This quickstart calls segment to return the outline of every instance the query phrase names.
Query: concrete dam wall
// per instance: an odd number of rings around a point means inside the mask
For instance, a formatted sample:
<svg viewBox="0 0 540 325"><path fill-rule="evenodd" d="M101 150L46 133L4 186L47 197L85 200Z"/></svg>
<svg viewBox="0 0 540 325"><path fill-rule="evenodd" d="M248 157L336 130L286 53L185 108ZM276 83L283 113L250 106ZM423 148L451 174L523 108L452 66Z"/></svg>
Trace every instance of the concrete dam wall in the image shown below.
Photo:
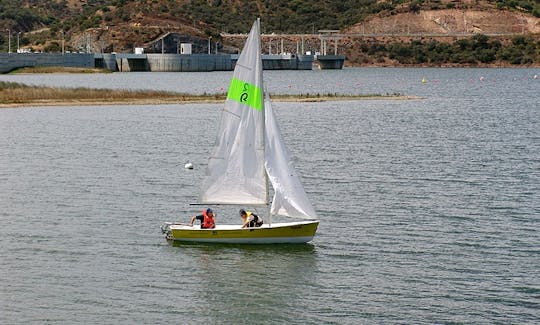
<svg viewBox="0 0 540 325"><path fill-rule="evenodd" d="M18 68L44 66L99 68L122 72L140 71L159 72L195 72L218 71L232 71L238 59L238 55L220 54L142 54L116 53L105 54L55 53L2 53L0 57L0 73L6 73ZM262 55L263 70L312 70L315 57L311 55L283 54L279 55ZM321 69L341 69L345 58L344 56L317 56Z"/></svg>
<svg viewBox="0 0 540 325"><path fill-rule="evenodd" d="M94 68L95 66L94 54L85 54L67 53L63 54L47 53L0 53L0 73L6 73L17 68L27 67L48 66L78 67L83 68Z"/></svg>

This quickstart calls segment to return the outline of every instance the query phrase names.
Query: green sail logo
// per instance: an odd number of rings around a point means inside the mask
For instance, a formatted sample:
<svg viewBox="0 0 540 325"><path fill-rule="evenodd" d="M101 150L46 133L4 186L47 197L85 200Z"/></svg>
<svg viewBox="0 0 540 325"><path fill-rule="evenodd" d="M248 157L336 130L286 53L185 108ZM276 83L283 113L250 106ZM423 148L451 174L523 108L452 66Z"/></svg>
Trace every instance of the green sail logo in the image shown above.
<svg viewBox="0 0 540 325"><path fill-rule="evenodd" d="M227 98L248 106L257 110L262 110L263 105L262 94L262 90L257 86L235 78L233 78L230 85L228 93Z"/></svg>

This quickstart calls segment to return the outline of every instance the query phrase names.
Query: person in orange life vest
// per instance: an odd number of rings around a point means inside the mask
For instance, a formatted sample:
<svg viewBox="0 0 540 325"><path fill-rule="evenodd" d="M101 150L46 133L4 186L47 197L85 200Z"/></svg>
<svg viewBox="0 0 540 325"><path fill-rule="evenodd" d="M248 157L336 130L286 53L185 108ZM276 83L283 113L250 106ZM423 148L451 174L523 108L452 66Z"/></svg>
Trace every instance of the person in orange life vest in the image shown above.
<svg viewBox="0 0 540 325"><path fill-rule="evenodd" d="M246 212L243 208L239 212L239 213L243 221L243 223L242 228L251 227L258 227L262 226L264 220L255 214L249 211Z"/></svg>
<svg viewBox="0 0 540 325"><path fill-rule="evenodd" d="M211 229L215 228L215 217L212 209L208 208L205 210L203 210L201 215L197 215L192 217L190 221L189 226L193 226L193 224L195 220L199 220L201 223L201 229Z"/></svg>

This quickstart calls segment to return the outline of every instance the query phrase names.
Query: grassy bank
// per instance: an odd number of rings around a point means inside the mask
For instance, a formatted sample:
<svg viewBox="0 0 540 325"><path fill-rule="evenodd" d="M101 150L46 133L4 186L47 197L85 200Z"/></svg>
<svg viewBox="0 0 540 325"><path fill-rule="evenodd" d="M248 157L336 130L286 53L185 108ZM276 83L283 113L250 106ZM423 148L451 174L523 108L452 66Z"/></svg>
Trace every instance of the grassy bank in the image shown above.
<svg viewBox="0 0 540 325"><path fill-rule="evenodd" d="M13 70L8 73L11 74L20 74L33 73L37 74L50 73L112 73L112 71L106 69L94 68L65 67L57 66L52 66L48 67L46 66L39 66L37 67L30 67L18 68Z"/></svg>
<svg viewBox="0 0 540 325"><path fill-rule="evenodd" d="M56 106L67 105L81 105L120 104L166 104L196 102L220 102L225 100L227 94L209 94L195 95L163 91L141 90L119 90L84 88L64 88L33 86L10 82L0 82L0 107L52 105ZM275 100L286 101L315 101L338 100L375 99L411 99L411 97L398 94L382 95L378 94L360 95L314 94L301 94L299 95L276 95L271 97Z"/></svg>

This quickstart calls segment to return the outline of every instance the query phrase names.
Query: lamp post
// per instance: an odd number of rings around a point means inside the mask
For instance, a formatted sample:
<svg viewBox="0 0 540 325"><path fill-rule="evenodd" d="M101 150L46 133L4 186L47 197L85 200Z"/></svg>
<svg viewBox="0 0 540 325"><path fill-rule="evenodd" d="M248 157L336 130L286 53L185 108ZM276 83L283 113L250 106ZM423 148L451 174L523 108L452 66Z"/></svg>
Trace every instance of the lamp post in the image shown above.
<svg viewBox="0 0 540 325"><path fill-rule="evenodd" d="M210 36L208 40L208 54L211 54L211 42L212 36Z"/></svg>
<svg viewBox="0 0 540 325"><path fill-rule="evenodd" d="M20 53L20 43L19 39L20 41L20 36L21 32L18 32L17 35L17 53Z"/></svg>
<svg viewBox="0 0 540 325"><path fill-rule="evenodd" d="M64 32L65 31L61 30L62 40L62 55L64 55Z"/></svg>
<svg viewBox="0 0 540 325"><path fill-rule="evenodd" d="M10 29L7 29L8 33L8 54L11 53L11 33Z"/></svg>

